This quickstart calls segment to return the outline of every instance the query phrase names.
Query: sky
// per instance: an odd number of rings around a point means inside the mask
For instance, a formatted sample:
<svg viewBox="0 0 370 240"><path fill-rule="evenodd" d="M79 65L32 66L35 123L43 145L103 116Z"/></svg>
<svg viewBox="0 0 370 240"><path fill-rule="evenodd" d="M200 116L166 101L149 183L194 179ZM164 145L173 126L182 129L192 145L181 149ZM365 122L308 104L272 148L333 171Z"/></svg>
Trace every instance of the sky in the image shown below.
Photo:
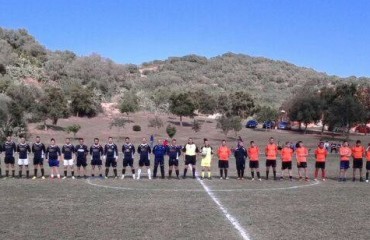
<svg viewBox="0 0 370 240"><path fill-rule="evenodd" d="M239 53L287 61L296 65L310 68L333 75L344 77L353 76L370 76L370 1L365 0L185 0L17 0L0 0L0 27L11 29L24 28L49 50L70 50L80 55L88 55L96 53L120 63L132 63L137 64L158 59L163 60L169 57L196 54L208 57L214 57L227 52Z"/></svg>

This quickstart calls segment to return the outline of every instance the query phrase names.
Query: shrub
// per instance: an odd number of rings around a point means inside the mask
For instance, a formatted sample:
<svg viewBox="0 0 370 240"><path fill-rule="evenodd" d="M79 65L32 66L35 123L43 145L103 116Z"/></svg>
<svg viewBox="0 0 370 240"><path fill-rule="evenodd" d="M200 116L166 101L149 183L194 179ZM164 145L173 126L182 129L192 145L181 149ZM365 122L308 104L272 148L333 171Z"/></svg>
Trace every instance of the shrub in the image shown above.
<svg viewBox="0 0 370 240"><path fill-rule="evenodd" d="M133 131L137 132L141 131L141 126L139 125L135 125L132 127Z"/></svg>
<svg viewBox="0 0 370 240"><path fill-rule="evenodd" d="M66 129L67 133L71 133L72 132L74 136L75 137L77 133L81 128L82 127L78 124L72 124L74 125L67 126Z"/></svg>
<svg viewBox="0 0 370 240"><path fill-rule="evenodd" d="M176 132L176 127L170 124L166 127L166 132L169 137L172 138L175 136Z"/></svg>
<svg viewBox="0 0 370 240"><path fill-rule="evenodd" d="M199 132L201 128L201 122L197 120L194 120L192 126L192 130L195 132Z"/></svg>

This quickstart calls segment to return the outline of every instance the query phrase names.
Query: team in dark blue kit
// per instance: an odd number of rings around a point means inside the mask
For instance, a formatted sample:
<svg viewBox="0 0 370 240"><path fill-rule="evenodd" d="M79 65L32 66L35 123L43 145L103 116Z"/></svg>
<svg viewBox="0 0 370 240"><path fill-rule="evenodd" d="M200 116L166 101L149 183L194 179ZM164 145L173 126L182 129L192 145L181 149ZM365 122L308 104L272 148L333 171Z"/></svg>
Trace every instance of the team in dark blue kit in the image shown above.
<svg viewBox="0 0 370 240"><path fill-rule="evenodd" d="M11 137L9 136L8 136L5 143L3 145L2 150L5 154L4 160L6 167L6 177L9 177L9 169L13 170L12 171L12 177L15 177L15 168L14 163L15 165L15 159L14 155L16 151L16 144L13 142Z"/></svg>
<svg viewBox="0 0 370 240"><path fill-rule="evenodd" d="M98 173L101 178L103 177L102 174L101 170L102 166L102 156L104 155L104 151L103 147L99 144L99 140L100 139L96 138L94 139L94 143L90 148L91 161L92 171L91 176L94 177L95 175L95 170L96 166L98 169Z"/></svg>
<svg viewBox="0 0 370 240"><path fill-rule="evenodd" d="M131 168L133 180L134 179L136 178L135 173L135 169L133 165L134 159L135 149L134 145L130 142L130 138L126 137L125 140L125 142L122 147L123 157L123 162L122 177L120 178L124 179L126 170L127 165L128 166Z"/></svg>
<svg viewBox="0 0 370 240"><path fill-rule="evenodd" d="M75 149L74 145L71 144L70 139L71 138L66 138L65 143L62 147L62 152L64 171L64 175L63 179L67 179L68 169L70 169L71 173L71 178L74 179L75 179L74 172L74 162L73 158L74 158Z"/></svg>
<svg viewBox="0 0 370 240"><path fill-rule="evenodd" d="M89 152L88 148L84 143L84 139L80 137L79 144L75 146L76 161L77 171L78 177L81 178L83 174L84 179L85 178L87 178L86 172L87 162L87 156ZM82 166L82 170L81 168Z"/></svg>
<svg viewBox="0 0 370 240"><path fill-rule="evenodd" d="M57 178L60 178L59 169L59 165L61 153L60 147L56 145L55 139L51 139L50 145L46 148L46 152L45 157L49 164L49 166L51 169L51 178L53 179L56 174Z"/></svg>
<svg viewBox="0 0 370 240"><path fill-rule="evenodd" d="M179 167L178 169L179 163L179 158L181 154L182 148L181 146L176 144L176 139L173 139L171 143L167 148L167 154L169 157L169 170L168 174L170 179L172 176L173 169L175 169L177 179L178 177L179 179Z"/></svg>
<svg viewBox="0 0 370 240"><path fill-rule="evenodd" d="M105 164L106 169L105 170L105 178L108 178L109 172L109 168L111 167L113 168L114 176L116 179L117 177L117 164L118 152L118 148L116 144L114 143L113 142L113 138L111 137L108 138L108 143L105 145L104 150L104 157L106 161Z"/></svg>
<svg viewBox="0 0 370 240"><path fill-rule="evenodd" d="M151 148L149 144L147 142L146 138L144 138L143 137L142 142L138 147L137 151L139 155L139 166L137 179L140 179L142 170L142 168L144 165L147 169L147 174L149 179L151 179L150 160Z"/></svg>
<svg viewBox="0 0 370 240"><path fill-rule="evenodd" d="M37 178L38 170L39 168L41 172L41 178L44 179L45 179L44 172L44 160L46 149L45 145L42 142L41 144L41 140L39 136L37 136L36 139L35 143L33 143L31 148L32 152L34 155L33 161L34 167L34 174L33 179L35 179Z"/></svg>
<svg viewBox="0 0 370 240"><path fill-rule="evenodd" d="M22 176L22 171L24 167L26 171L26 177L29 178L29 168L28 170L29 161L28 156L30 152L31 154L31 149L29 145L30 144L27 144L24 137L21 137L20 139L20 143L17 145L16 150L18 152L19 156L18 160L19 170L19 178L23 177Z"/></svg>

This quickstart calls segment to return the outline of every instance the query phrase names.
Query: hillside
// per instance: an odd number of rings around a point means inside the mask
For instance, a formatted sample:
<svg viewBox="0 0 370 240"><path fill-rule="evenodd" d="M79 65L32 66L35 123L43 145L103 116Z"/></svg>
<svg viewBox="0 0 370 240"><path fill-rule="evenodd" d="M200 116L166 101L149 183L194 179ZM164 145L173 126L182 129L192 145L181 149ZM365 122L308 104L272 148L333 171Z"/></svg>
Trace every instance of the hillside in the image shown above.
<svg viewBox="0 0 370 240"><path fill-rule="evenodd" d="M228 53L208 59L201 56L191 55L180 57L170 57L164 61L155 60L151 62L144 63L139 66L131 64L118 64L97 54L93 54L89 56L78 56L70 51L49 51L24 29L12 30L0 28L0 92L5 93L1 86L6 86L12 83L24 83L24 80L28 79L26 83L39 82L35 86L39 88L46 84L60 85L68 97L71 86L81 85L91 88L97 98L104 102L114 102L127 91L133 92L139 97L141 110L152 111L154 103L152 96L157 93L166 93L167 97L170 93L188 90L203 90L213 95L232 92L236 90L243 90L251 94L258 105L268 105L277 108L298 90L306 86L317 88L344 80L351 81L370 81L369 77L360 79L354 77L344 79L318 72L311 69L296 66L290 63L240 54Z"/></svg>
<svg viewBox="0 0 370 240"><path fill-rule="evenodd" d="M311 69L296 66L292 64L282 61L274 61L269 59L258 57L252 57L247 55L230 53L208 59L204 57L194 55L190 55L182 57L172 57L164 61L156 61L145 63L141 66L142 72L147 78L140 79L140 85L145 89L152 89L164 85L169 89L180 89L187 86L191 86L191 89L205 89L210 92L219 93L224 91L229 92L239 90L244 90L250 93L254 98L256 102L262 105L269 105L277 108L297 90L307 85L317 87L334 83L341 80L340 78L315 71Z"/></svg>

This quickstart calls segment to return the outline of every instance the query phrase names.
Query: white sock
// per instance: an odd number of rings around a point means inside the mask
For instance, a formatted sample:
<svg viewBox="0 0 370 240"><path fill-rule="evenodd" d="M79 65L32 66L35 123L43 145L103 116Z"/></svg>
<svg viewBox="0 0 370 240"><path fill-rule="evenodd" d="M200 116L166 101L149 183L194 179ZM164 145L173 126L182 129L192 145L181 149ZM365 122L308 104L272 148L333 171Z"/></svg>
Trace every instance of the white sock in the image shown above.
<svg viewBox="0 0 370 240"><path fill-rule="evenodd" d="M147 169L148 177L149 178L151 178L151 173L150 169Z"/></svg>
<svg viewBox="0 0 370 240"><path fill-rule="evenodd" d="M60 174L57 174L57 178L60 178Z"/></svg>
<svg viewBox="0 0 370 240"><path fill-rule="evenodd" d="M51 178L54 178L54 176L55 175L51 174Z"/></svg>
<svg viewBox="0 0 370 240"><path fill-rule="evenodd" d="M138 180L140 177L141 173L141 169L138 169Z"/></svg>

